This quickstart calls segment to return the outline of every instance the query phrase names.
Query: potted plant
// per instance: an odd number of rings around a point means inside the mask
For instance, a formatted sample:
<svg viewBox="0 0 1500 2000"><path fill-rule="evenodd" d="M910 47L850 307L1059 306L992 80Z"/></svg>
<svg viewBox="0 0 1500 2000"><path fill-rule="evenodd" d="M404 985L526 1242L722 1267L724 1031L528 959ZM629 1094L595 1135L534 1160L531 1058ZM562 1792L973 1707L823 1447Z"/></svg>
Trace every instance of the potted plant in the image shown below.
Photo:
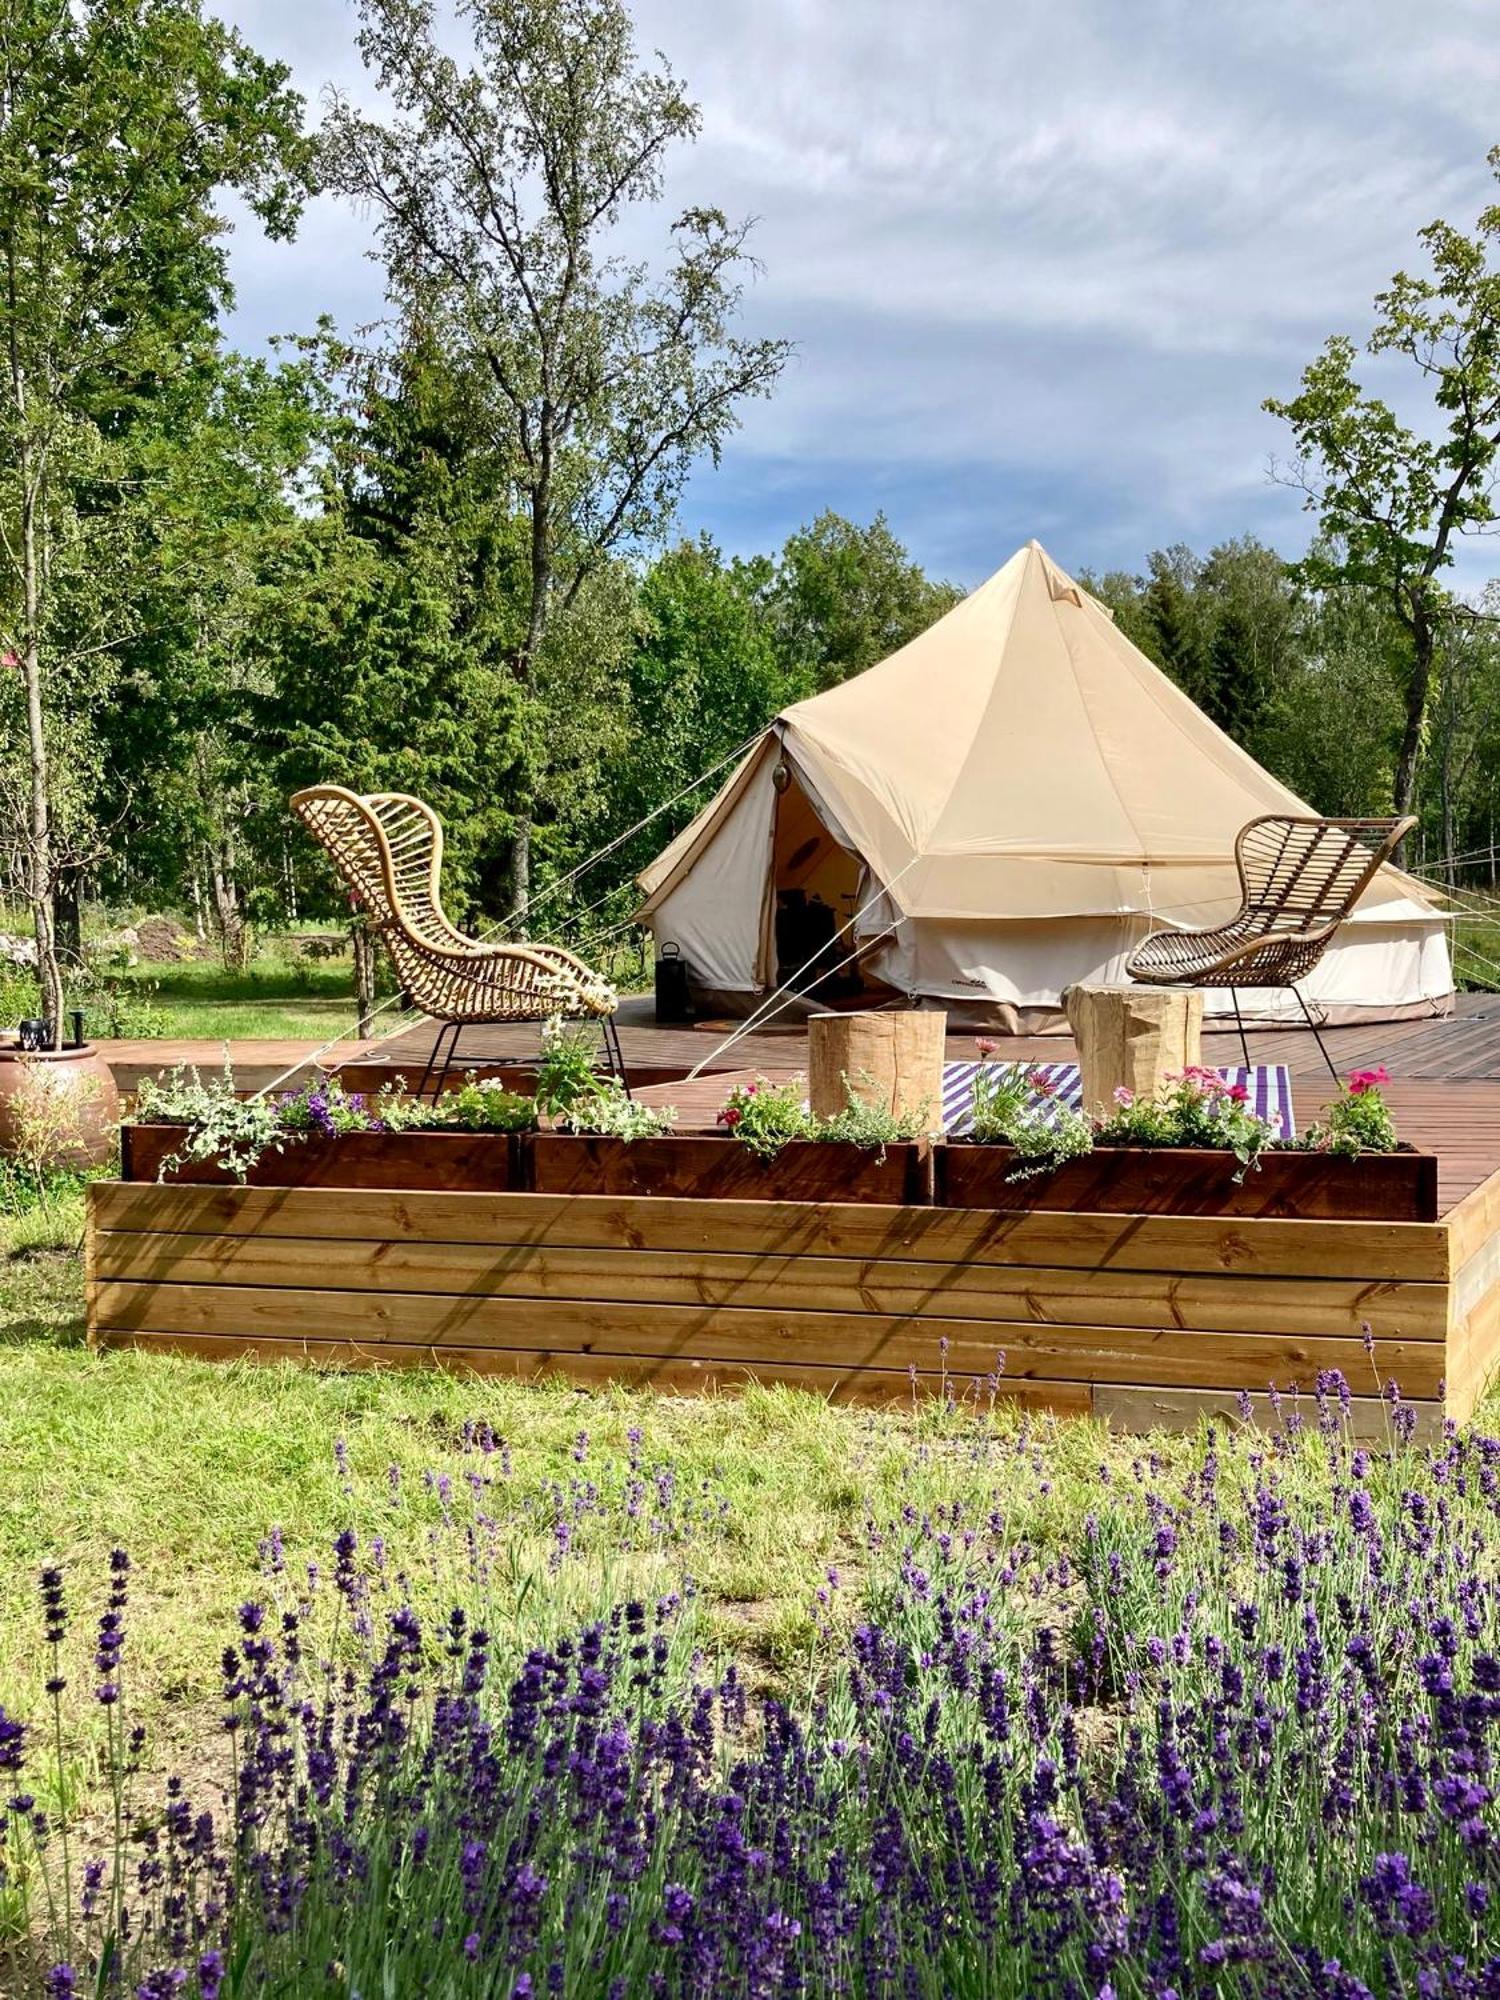
<svg viewBox="0 0 1500 2000"><path fill-rule="evenodd" d="M623 1194L693 1198L900 1203L931 1200L931 1153L914 1120L902 1120L855 1105L820 1126L807 1109L801 1079L778 1084L759 1078L734 1087L719 1113L717 1133L682 1134L670 1130L672 1113L625 1105L617 1086L603 1085L593 1098L575 1099L568 1111L527 1140L532 1186L537 1192Z"/></svg>
<svg viewBox="0 0 1500 2000"><path fill-rule="evenodd" d="M1076 1112L1047 1103L1039 1074L1014 1067L980 1080L972 1138L945 1146L939 1173L940 1200L947 1206L1012 1210L1034 1208L1112 1213L1423 1221L1437 1218L1436 1158L1398 1146L1389 1112L1378 1092L1385 1072L1357 1072L1341 1090L1327 1123L1296 1144L1282 1139L1278 1119L1259 1119L1243 1086L1227 1084L1217 1071L1194 1067L1171 1079L1155 1098L1138 1100L1122 1090L1109 1117L1093 1125Z"/></svg>
<svg viewBox="0 0 1500 2000"><path fill-rule="evenodd" d="M420 1101L398 1086L369 1099L325 1077L277 1097L240 1097L227 1064L223 1077L206 1082L193 1070L174 1070L164 1081L143 1080L133 1121L122 1128L122 1172L124 1179L266 1186L322 1186L507 1191L522 1185L518 1135L535 1124L532 1100L469 1076L436 1105Z"/></svg>

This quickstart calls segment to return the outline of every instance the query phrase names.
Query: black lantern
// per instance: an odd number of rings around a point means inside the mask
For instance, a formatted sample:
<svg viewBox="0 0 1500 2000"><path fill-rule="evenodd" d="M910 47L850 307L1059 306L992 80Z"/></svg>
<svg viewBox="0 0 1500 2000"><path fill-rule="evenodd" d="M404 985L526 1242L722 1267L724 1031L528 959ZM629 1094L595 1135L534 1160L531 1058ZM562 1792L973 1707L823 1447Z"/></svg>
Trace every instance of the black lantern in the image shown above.
<svg viewBox="0 0 1500 2000"><path fill-rule="evenodd" d="M692 1014L688 983L688 968L676 943L664 943L655 962L655 1018L658 1024L678 1024L691 1022Z"/></svg>

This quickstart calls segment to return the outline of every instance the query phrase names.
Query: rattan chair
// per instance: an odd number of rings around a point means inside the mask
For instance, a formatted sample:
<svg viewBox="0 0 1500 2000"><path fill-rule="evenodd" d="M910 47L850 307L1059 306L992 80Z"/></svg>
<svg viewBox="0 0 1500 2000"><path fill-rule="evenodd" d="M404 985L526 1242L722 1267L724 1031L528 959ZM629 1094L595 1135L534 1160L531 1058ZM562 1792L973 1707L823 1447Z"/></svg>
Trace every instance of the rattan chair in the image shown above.
<svg viewBox="0 0 1500 2000"><path fill-rule="evenodd" d="M1238 995L1241 989L1283 988L1293 993L1333 1076L1338 1074L1298 983L1314 969L1381 866L1385 864L1417 819L1337 819L1268 815L1250 821L1236 837L1235 858L1242 890L1242 907L1227 923L1204 930L1162 929L1150 933L1127 959L1127 974L1137 982L1226 989L1230 992L1246 1066L1251 1064Z"/></svg>
<svg viewBox="0 0 1500 2000"><path fill-rule="evenodd" d="M441 1024L417 1093L420 1097L431 1082L435 1096L456 1057L459 1037L465 1026L543 1022L557 1017L600 1021L609 1065L624 1085L626 1076L613 1015L619 1000L613 986L570 952L547 944L485 943L465 936L446 917L439 896L444 833L436 813L418 797L396 793L360 795L340 786L324 785L298 791L290 806L320 845L386 944L408 1002Z"/></svg>

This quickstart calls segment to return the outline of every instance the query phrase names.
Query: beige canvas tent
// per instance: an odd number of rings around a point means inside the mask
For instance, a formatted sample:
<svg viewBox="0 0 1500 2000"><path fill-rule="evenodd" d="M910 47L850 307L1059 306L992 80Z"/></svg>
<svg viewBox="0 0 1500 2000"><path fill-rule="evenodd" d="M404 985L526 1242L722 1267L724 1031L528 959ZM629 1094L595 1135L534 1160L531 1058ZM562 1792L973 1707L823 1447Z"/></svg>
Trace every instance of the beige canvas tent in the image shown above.
<svg viewBox="0 0 1500 2000"><path fill-rule="evenodd" d="M820 968L857 954L822 993L907 996L1001 1028L1036 1031L1061 1025L1060 992L1077 979L1122 978L1126 952L1154 924L1206 925L1230 914L1240 899L1231 853L1237 829L1259 813L1310 811L1222 732L1116 628L1111 615L1032 542L927 632L864 674L782 712L703 811L639 878L656 943L680 949L697 992L715 1007L744 1012L824 942ZM1443 918L1412 879L1387 868L1304 990L1335 1020L1449 1012L1453 986ZM1259 993L1260 1019L1289 1010L1292 996Z"/></svg>

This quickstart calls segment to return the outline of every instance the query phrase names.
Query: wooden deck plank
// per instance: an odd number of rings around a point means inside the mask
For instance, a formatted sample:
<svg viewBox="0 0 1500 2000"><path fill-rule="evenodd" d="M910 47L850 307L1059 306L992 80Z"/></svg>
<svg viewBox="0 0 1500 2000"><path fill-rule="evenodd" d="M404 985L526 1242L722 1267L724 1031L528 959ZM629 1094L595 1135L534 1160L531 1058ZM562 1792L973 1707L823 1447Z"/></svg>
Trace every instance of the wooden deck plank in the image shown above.
<svg viewBox="0 0 1500 2000"><path fill-rule="evenodd" d="M1444 1224L1115 1216L1045 1211L1020 1212L633 1197L478 1194L306 1189L199 1188L101 1182L91 1192L99 1228L209 1234L532 1243L568 1246L872 1257L1185 1273L1234 1272L1250 1282L1265 1276L1445 1280L1449 1274L1448 1238Z"/></svg>
<svg viewBox="0 0 1500 2000"><path fill-rule="evenodd" d="M988 1375L1004 1349L1003 1375L1028 1379L1246 1388L1313 1386L1321 1371L1338 1369L1351 1384L1364 1378L1371 1366L1361 1340L1147 1328L1014 1324L1001 1331L968 1319L893 1317L872 1311L841 1313L397 1292L365 1292L100 1280L93 1294L92 1322L101 1332L136 1328L230 1338L259 1334L312 1341L341 1338L373 1347L386 1341L442 1349L450 1344L585 1354L610 1353L717 1361L899 1369L941 1369L963 1378ZM1441 1343L1392 1341L1380 1353L1381 1374L1394 1376L1411 1396L1435 1397L1446 1372L1446 1351Z"/></svg>
<svg viewBox="0 0 1500 2000"><path fill-rule="evenodd" d="M687 1252L378 1240L321 1240L312 1254L304 1237L96 1232L93 1276L104 1279L305 1287L313 1277L323 1289L400 1290L513 1297L611 1299L626 1302L949 1316L1010 1322L1150 1326L1359 1338L1367 1322L1377 1339L1443 1340L1447 1328L1446 1289L1432 1282L1263 1277L1248 1289L1232 1276L935 1263L897 1257L858 1259L778 1253Z"/></svg>

